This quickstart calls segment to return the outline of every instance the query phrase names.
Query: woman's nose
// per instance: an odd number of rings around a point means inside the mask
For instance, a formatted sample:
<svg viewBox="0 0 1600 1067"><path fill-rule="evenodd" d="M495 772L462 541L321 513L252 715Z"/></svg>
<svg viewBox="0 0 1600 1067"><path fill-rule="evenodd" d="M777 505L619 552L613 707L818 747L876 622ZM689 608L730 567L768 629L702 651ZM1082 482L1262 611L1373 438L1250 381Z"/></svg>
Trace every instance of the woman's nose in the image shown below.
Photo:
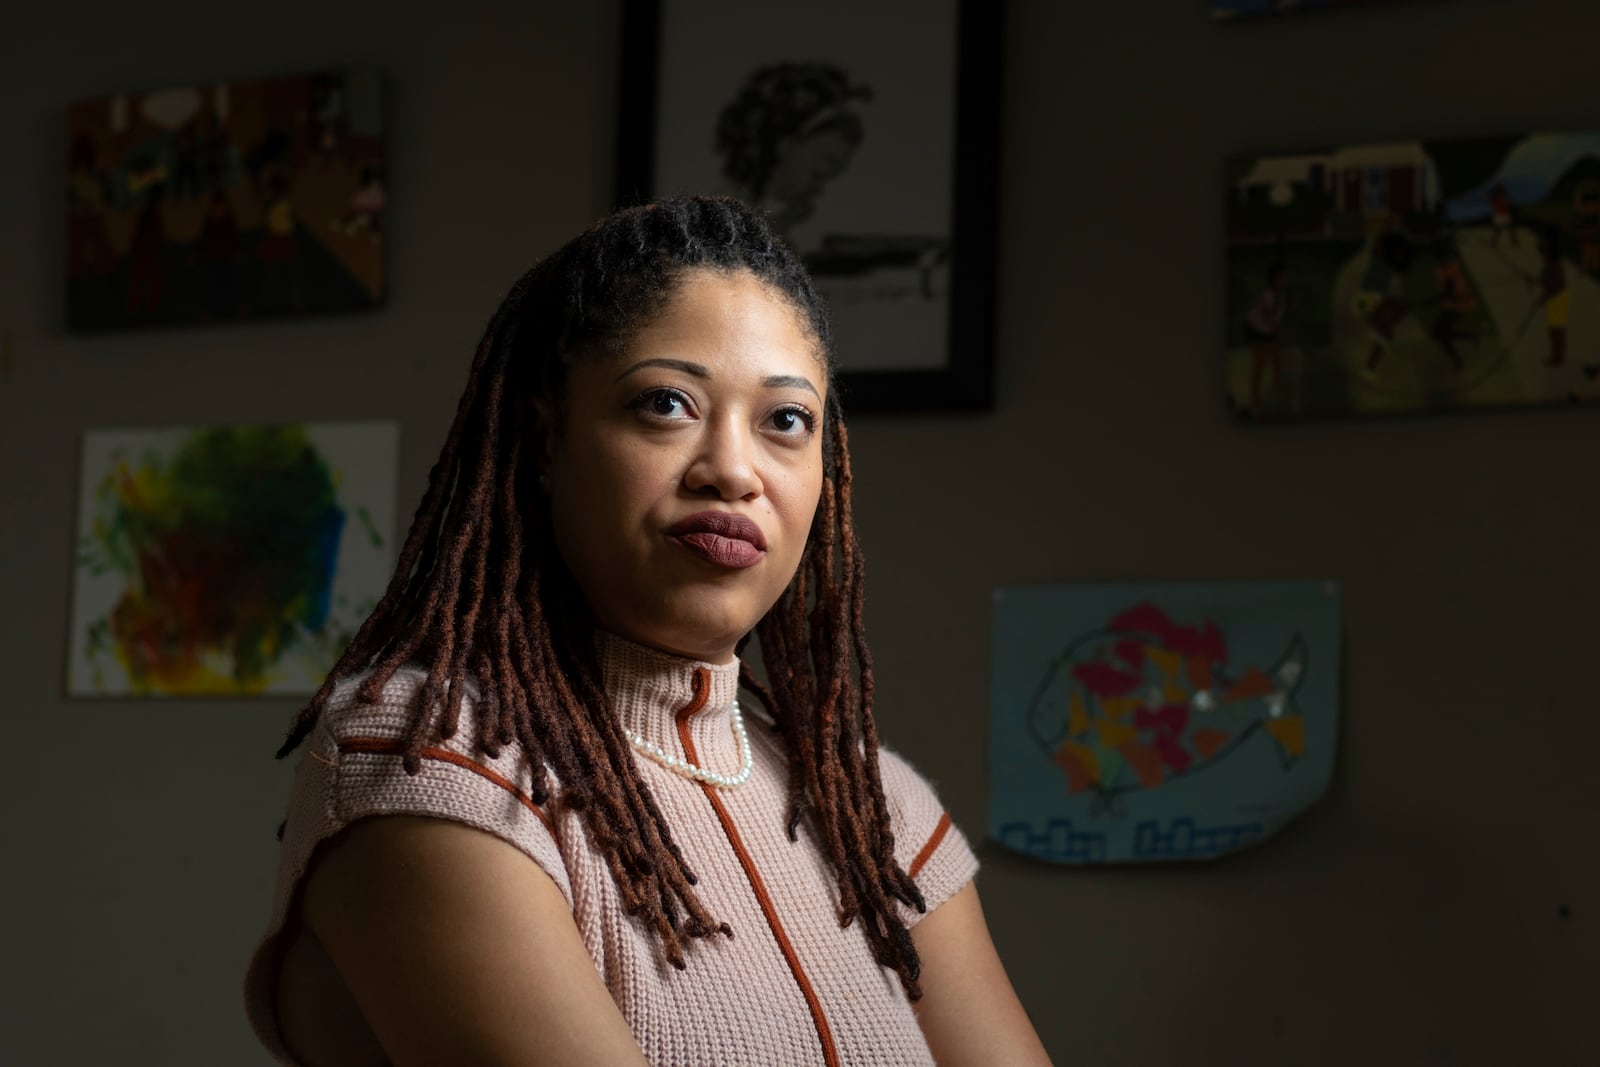
<svg viewBox="0 0 1600 1067"><path fill-rule="evenodd" d="M714 493L721 499L729 501L759 496L762 490L762 483L757 470L756 447L750 431L728 420L708 425L697 441L697 451L685 474L685 486L692 492L701 494Z"/></svg>

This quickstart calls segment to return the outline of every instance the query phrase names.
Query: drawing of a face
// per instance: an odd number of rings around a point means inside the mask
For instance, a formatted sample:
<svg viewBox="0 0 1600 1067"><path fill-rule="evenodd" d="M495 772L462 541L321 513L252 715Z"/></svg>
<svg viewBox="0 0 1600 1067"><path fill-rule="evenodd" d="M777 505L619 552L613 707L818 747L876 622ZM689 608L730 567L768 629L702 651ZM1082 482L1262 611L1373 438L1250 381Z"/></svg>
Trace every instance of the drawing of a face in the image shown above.
<svg viewBox="0 0 1600 1067"><path fill-rule="evenodd" d="M860 132L849 123L836 123L821 128L813 132L786 139L780 144L775 164L764 197L791 225L802 221L814 212L817 200L826 184L844 172L860 140Z"/></svg>
<svg viewBox="0 0 1600 1067"><path fill-rule="evenodd" d="M822 63L778 63L756 69L746 80L736 97L719 113L715 142L731 192L767 212L771 224L782 234L814 214L824 188L846 170L863 138L865 127L858 107L872 98L872 89L863 83L854 82L842 68Z"/></svg>

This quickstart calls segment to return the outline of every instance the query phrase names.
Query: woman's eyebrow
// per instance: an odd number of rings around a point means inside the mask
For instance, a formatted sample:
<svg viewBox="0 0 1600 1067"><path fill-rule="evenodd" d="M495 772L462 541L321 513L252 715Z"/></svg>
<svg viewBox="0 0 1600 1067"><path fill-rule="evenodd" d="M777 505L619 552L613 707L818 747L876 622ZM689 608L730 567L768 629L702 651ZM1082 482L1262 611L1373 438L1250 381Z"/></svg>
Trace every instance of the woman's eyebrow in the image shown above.
<svg viewBox="0 0 1600 1067"><path fill-rule="evenodd" d="M762 385L769 388L783 388L787 387L808 389L821 400L820 395L814 385L806 378L796 375L773 375L763 379Z"/></svg>
<svg viewBox="0 0 1600 1067"><path fill-rule="evenodd" d="M614 381L619 382L636 371L651 367L660 367L677 370L703 380L711 380L712 374L706 366L689 361L666 358L652 358L637 362L620 373ZM797 375L773 375L765 377L762 381L763 386L769 388L802 388L808 390L821 399L817 389L807 378Z"/></svg>
<svg viewBox="0 0 1600 1067"><path fill-rule="evenodd" d="M687 361L667 358L653 358L641 361L625 369L614 381L619 381L638 370L649 367L663 367L677 370L698 378L710 380L711 372L703 365Z"/></svg>

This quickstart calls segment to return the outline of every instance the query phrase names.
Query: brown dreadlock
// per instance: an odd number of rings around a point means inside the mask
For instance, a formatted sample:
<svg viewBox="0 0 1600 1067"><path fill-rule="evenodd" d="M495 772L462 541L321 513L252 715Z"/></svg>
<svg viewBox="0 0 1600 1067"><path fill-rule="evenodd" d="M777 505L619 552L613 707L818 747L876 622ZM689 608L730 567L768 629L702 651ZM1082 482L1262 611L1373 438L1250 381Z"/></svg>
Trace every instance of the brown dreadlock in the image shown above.
<svg viewBox="0 0 1600 1067"><path fill-rule="evenodd" d="M760 215L731 199L687 197L624 210L606 218L524 274L494 314L480 343L453 423L412 523L387 591L293 726L278 755L288 756L310 732L339 680L368 670L357 698L375 702L399 667L414 662L428 671L404 741L404 767L415 775L426 745L455 734L469 684L478 702L476 745L493 759L506 744L520 744L534 770L530 798L542 805L551 798L553 771L562 805L581 814L591 843L605 858L628 913L656 932L667 960L682 969L684 939L732 932L708 913L696 896L694 876L643 779L599 677L587 611L554 547L544 497L536 490L529 443L559 431L567 370L587 352L618 349L667 302L688 270L747 271L792 303L832 367L828 315L800 262ZM862 627L864 566L852 519L852 477L842 412L831 388L825 414L823 493L797 574L757 627L767 683L742 666L740 683L762 701L784 737L791 766L786 828L792 841L805 814L811 813L838 881L840 926L859 918L877 962L896 971L910 998L919 998L917 952L893 902L925 910L921 892L896 860L889 813L879 774L871 660ZM546 401L553 426L543 426L532 397Z"/></svg>

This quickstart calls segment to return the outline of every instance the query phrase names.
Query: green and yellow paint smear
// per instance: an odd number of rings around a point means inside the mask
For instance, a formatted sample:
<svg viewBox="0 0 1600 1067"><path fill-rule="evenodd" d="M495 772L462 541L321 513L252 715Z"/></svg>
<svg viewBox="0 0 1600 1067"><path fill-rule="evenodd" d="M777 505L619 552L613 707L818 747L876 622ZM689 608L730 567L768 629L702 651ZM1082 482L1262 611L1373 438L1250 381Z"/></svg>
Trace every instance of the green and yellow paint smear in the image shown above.
<svg viewBox="0 0 1600 1067"><path fill-rule="evenodd" d="M336 477L301 425L198 429L166 456L154 452L116 463L96 488L94 521L81 547L80 565L94 575L118 574L126 586L110 612L89 626L88 656L114 655L126 671L134 691L176 693L261 692L287 657L309 643L325 644L334 572L346 515L338 503Z"/></svg>

